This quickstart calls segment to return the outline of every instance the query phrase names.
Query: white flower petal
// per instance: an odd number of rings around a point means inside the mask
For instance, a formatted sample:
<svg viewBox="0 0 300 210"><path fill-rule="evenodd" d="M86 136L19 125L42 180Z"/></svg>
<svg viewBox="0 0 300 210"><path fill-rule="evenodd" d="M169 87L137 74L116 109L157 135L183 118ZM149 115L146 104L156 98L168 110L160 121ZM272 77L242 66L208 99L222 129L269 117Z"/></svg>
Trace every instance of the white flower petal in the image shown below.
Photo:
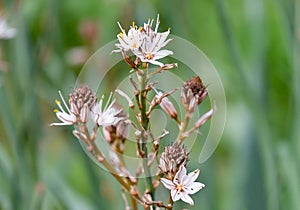
<svg viewBox="0 0 300 210"><path fill-rule="evenodd" d="M167 179L163 178L160 179L160 180L163 185L168 189L171 190L175 189L175 186L173 182Z"/></svg>
<svg viewBox="0 0 300 210"><path fill-rule="evenodd" d="M59 120L63 121L61 122L68 124L66 125L70 125L76 122L76 116L72 114L69 114L61 112L56 112L56 114Z"/></svg>
<svg viewBox="0 0 300 210"><path fill-rule="evenodd" d="M157 33L157 35L155 37L152 42L152 47L151 51L156 51L167 45L172 39L170 39L166 41L168 34L169 36L170 31L168 31L161 33Z"/></svg>
<svg viewBox="0 0 300 210"><path fill-rule="evenodd" d="M161 68L164 64L161 62L159 62L155 60L145 60L145 62L147 62L151 63L155 65L161 66Z"/></svg>
<svg viewBox="0 0 300 210"><path fill-rule="evenodd" d="M136 56L140 58L142 61L144 58L144 54L139 50L134 49L133 51L132 49L132 53Z"/></svg>
<svg viewBox="0 0 300 210"><path fill-rule="evenodd" d="M190 185L186 187L185 191L189 194L193 194L197 192L204 187L206 186L202 183L198 182L195 182Z"/></svg>
<svg viewBox="0 0 300 210"><path fill-rule="evenodd" d="M181 194L181 199L185 202L191 204L189 205L194 205L193 199L187 194L189 193L183 192Z"/></svg>
<svg viewBox="0 0 300 210"><path fill-rule="evenodd" d="M159 50L160 49L166 46L167 44L173 40L174 39L169 39L163 42L164 43L159 43L159 48L160 46ZM159 49L155 48L154 47L154 51L157 51ZM167 38L167 37L166 36L166 38ZM165 40L165 39L164 38L164 40Z"/></svg>
<svg viewBox="0 0 300 210"><path fill-rule="evenodd" d="M102 105L104 96L102 96L102 97L98 104L95 105L92 109L91 116L92 114L92 119L100 126L105 126L116 125L119 121L124 119L124 117L118 117L118 114L122 111L121 107L120 109L118 109L114 107L115 103L115 100L114 100L110 103L111 94L103 110L102 109Z"/></svg>
<svg viewBox="0 0 300 210"><path fill-rule="evenodd" d="M162 50L157 52L156 52L154 56L155 60L158 59L160 59L173 54L173 52L169 50Z"/></svg>
<svg viewBox="0 0 300 210"><path fill-rule="evenodd" d="M171 195L172 199L174 202L180 200L178 199L182 199L182 193L179 191L175 189L171 191Z"/></svg>
<svg viewBox="0 0 300 210"><path fill-rule="evenodd" d="M198 178L200 171L201 170L197 169L195 170L192 172L191 172L184 178L183 183L185 185L189 185L191 184Z"/></svg>
<svg viewBox="0 0 300 210"><path fill-rule="evenodd" d="M101 99L100 102L94 105L91 112L91 116L93 120L93 121L97 123L99 116L100 114L101 116L102 112L100 105Z"/></svg>
<svg viewBox="0 0 300 210"><path fill-rule="evenodd" d="M60 123L51 123L50 126L59 126L68 125L72 125L73 123L62 122Z"/></svg>
<svg viewBox="0 0 300 210"><path fill-rule="evenodd" d="M184 164L180 165L178 172L176 173L174 179L174 183L178 183L176 184L182 183L182 181L186 175L186 169L184 165L182 165Z"/></svg>

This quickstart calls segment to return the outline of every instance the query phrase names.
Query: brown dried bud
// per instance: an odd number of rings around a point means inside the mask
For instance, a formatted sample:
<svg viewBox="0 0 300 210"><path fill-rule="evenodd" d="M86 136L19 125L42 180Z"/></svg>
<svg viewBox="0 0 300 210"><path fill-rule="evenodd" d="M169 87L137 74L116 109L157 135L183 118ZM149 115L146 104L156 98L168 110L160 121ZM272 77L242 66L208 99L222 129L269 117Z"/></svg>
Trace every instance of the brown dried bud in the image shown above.
<svg viewBox="0 0 300 210"><path fill-rule="evenodd" d="M158 67L156 71L159 73L163 72L161 71L169 70L175 68L179 67L178 66L178 64L177 63L173 63L171 64L164 64L163 66L159 67Z"/></svg>
<svg viewBox="0 0 300 210"><path fill-rule="evenodd" d="M134 62L131 57L127 55L125 51L121 50L122 55L125 62L133 69L138 69L139 65L140 67L141 62L139 58L137 56Z"/></svg>
<svg viewBox="0 0 300 210"><path fill-rule="evenodd" d="M197 77L194 77L184 83L183 86L181 93L181 100L186 109L190 111L191 112L193 112L198 105L206 98L208 93L206 88L202 82L202 81L199 76L195 76Z"/></svg>
<svg viewBox="0 0 300 210"><path fill-rule="evenodd" d="M83 85L82 87L78 88L75 89L69 96L70 110L81 122L86 123L88 119L88 116L89 112L91 109L95 104L97 99L96 95L92 91L87 85Z"/></svg>
<svg viewBox="0 0 300 210"><path fill-rule="evenodd" d="M177 142L173 145L171 145L164 148L164 152L161 154L159 167L160 171L166 174L166 176L172 179L175 175L176 173L179 169L180 165L186 165L186 164L188 160L188 154L185 147L182 145L181 147Z"/></svg>

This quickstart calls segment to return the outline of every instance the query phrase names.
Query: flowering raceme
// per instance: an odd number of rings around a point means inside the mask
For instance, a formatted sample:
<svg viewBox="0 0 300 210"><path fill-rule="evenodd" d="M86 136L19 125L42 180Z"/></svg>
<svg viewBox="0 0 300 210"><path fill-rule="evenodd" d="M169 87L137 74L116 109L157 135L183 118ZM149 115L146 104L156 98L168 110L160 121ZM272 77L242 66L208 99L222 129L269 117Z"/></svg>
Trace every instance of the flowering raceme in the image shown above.
<svg viewBox="0 0 300 210"><path fill-rule="evenodd" d="M118 22L121 32L117 35L118 41L113 52L120 52L124 60L131 68L129 80L133 93L128 93L120 89L113 90L117 94L126 99L128 106L121 106L117 98L113 98L113 91L106 100L103 95L98 101L95 93L86 85L74 89L69 96L69 104L66 103L60 91L59 92L63 105L56 99L58 109L54 110L57 117L61 122L56 122L49 125L74 125L73 134L81 143L91 158L109 172L122 187L122 196L127 209L138 210L138 203L146 210L157 210L161 208L172 210L174 202L181 200L193 206L194 202L190 196L206 186L202 182L196 182L200 172L199 168L187 174L187 167L189 159L189 153L186 142L192 133L196 133L201 126L214 114L215 109L213 108L204 114L198 119L193 114L208 95L208 91L198 75L183 83L180 96L179 103L174 105L172 101L176 101L173 93L180 88L174 87L167 91L163 90L157 77L165 72L178 67L177 63L163 64L160 59L173 54L173 51L162 49L173 39L167 39L170 31L158 32L159 24L159 16L157 16L155 27L151 28L155 20L150 20L139 27L133 23L127 33ZM174 121L178 128L168 132L169 125L162 129L160 122L153 123L153 111L159 107L163 110L162 114ZM170 197L167 201L159 200L160 196L156 195L156 190L160 183L169 190ZM178 130L176 139L172 138L168 141L165 136ZM159 134L151 131L157 126L163 131ZM149 69L149 63L157 67ZM128 202L126 198L130 198L132 206ZM104 143L108 147L101 147ZM129 157L133 153L134 157ZM142 180L146 183L141 184Z"/></svg>

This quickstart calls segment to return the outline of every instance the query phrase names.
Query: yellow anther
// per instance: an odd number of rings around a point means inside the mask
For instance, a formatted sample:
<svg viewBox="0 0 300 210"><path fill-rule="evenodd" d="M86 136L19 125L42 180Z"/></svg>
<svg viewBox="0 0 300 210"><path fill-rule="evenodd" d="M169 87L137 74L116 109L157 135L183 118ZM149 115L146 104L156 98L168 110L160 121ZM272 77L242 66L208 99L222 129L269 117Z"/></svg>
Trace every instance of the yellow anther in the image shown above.
<svg viewBox="0 0 300 210"><path fill-rule="evenodd" d="M152 53L149 53L145 55L144 58L148 60L154 59L152 58L154 57Z"/></svg>
<svg viewBox="0 0 300 210"><path fill-rule="evenodd" d="M175 189L178 191L183 192L184 190L184 186L181 184L177 185L176 185Z"/></svg>
<svg viewBox="0 0 300 210"><path fill-rule="evenodd" d="M134 43L133 46L133 48L136 48L137 47L137 43Z"/></svg>
<svg viewBox="0 0 300 210"><path fill-rule="evenodd" d="M56 113L60 111L58 109L54 109L53 112Z"/></svg>
<svg viewBox="0 0 300 210"><path fill-rule="evenodd" d="M124 33L122 32L120 32L119 35L122 39L124 37Z"/></svg>
<svg viewBox="0 0 300 210"><path fill-rule="evenodd" d="M139 27L139 31L142 32L143 31L143 27Z"/></svg>
<svg viewBox="0 0 300 210"><path fill-rule="evenodd" d="M135 26L135 22L133 20L132 24L133 28Z"/></svg>
<svg viewBox="0 0 300 210"><path fill-rule="evenodd" d="M62 104L61 103L59 100L55 100L55 103L58 105Z"/></svg>

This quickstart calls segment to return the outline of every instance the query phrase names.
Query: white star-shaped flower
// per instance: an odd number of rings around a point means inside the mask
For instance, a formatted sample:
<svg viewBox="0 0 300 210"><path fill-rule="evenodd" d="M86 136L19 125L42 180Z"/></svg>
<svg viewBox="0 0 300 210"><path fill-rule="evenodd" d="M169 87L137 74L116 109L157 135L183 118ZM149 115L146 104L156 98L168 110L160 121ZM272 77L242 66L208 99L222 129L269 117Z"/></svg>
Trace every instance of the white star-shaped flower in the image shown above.
<svg viewBox="0 0 300 210"><path fill-rule="evenodd" d="M165 65L157 60L173 54L173 52L169 50L162 50L162 48L166 46L172 39L167 39L170 32L170 30L160 33L158 32L158 28L160 23L159 18L159 14L157 17L156 25L153 31L152 26L154 20L150 20L146 23L144 23L144 27L138 27L133 24L129 30L127 34L126 33L119 23L118 24L122 32L117 35L119 43L115 44L118 49L112 52L125 52L130 50L133 54L139 58L142 62L149 63L160 66L164 66Z"/></svg>
<svg viewBox="0 0 300 210"><path fill-rule="evenodd" d="M61 122L57 123L51 123L50 126L57 125L71 125L76 123L77 121L77 119L75 115L71 112L64 99L60 91L59 90L59 94L67 111L65 111L61 104L62 103L58 100L55 101L59 108L59 109L60 110L56 109L53 111L55 112L57 117Z"/></svg>
<svg viewBox="0 0 300 210"><path fill-rule="evenodd" d="M192 199L189 195L189 194L193 194L197 192L205 186L204 184L199 182L195 182L195 181L199 175L200 171L199 169L194 170L196 171L190 172L187 176L186 174L187 170L186 169L182 164L179 169L174 178L173 181L163 178L161 178L161 181L165 187L171 191L171 195L172 199L174 202L180 199L187 203L191 204L189 205L194 205L194 203Z"/></svg>
<svg viewBox="0 0 300 210"><path fill-rule="evenodd" d="M100 101L93 107L91 112L93 120L100 126L104 126L104 127L112 125L116 125L119 121L123 119L124 118L117 116L121 113L122 109L120 109L115 106L114 107L115 101L114 99L109 105L111 94L110 96L107 103L103 109L102 108L103 101L104 97L104 95L103 95Z"/></svg>
<svg viewBox="0 0 300 210"><path fill-rule="evenodd" d="M133 24L129 30L127 34L120 24L118 21L119 29L120 27L121 31L117 36L119 43L116 44L116 47L119 49L112 52L118 52L125 51L125 52L130 50L132 51L137 49L141 46L143 39L144 35L145 34L141 33L141 28L139 28Z"/></svg>
<svg viewBox="0 0 300 210"><path fill-rule="evenodd" d="M155 65L163 66L164 64L158 61L156 61L160 59L173 54L173 52L169 50L162 50L160 49L164 47L173 39L167 39L168 36L170 32L170 30L160 33L157 32L160 23L159 18L159 14L157 17L156 26L154 30L152 28L153 19L147 23L144 24L143 31L145 35L143 42L141 45L140 50L133 50L133 52L136 56L140 58L142 62L147 62L151 63Z"/></svg>

